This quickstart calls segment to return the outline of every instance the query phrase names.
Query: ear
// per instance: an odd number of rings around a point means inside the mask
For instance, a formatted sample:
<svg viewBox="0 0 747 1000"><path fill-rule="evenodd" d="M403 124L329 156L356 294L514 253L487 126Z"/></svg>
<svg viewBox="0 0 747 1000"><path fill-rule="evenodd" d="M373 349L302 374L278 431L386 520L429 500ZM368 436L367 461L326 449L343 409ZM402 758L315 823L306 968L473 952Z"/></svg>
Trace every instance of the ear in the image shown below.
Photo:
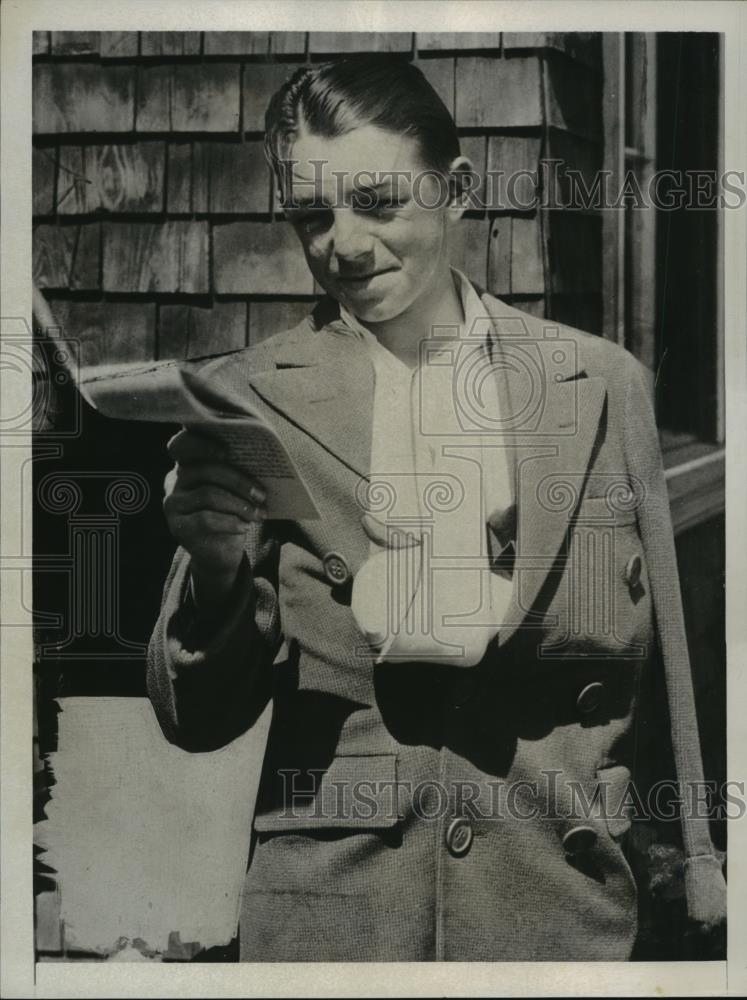
<svg viewBox="0 0 747 1000"><path fill-rule="evenodd" d="M450 196L449 207L454 219L460 219L465 210L472 206L471 192L476 188L479 180L471 160L465 156L459 155L449 165L449 180Z"/></svg>

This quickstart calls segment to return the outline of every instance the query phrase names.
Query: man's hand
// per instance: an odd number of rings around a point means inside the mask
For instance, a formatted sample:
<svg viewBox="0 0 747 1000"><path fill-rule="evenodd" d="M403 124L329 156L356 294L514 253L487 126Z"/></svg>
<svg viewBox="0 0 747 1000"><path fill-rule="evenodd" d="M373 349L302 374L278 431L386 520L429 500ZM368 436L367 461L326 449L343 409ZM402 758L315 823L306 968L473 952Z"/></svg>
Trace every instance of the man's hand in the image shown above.
<svg viewBox="0 0 747 1000"><path fill-rule="evenodd" d="M164 511L170 532L191 556L191 570L194 599L199 607L208 610L217 607L230 595L245 551L245 533L247 526L266 517L265 492L258 481L224 462L219 443L194 431L182 430L169 441L168 450L176 464L165 480Z"/></svg>

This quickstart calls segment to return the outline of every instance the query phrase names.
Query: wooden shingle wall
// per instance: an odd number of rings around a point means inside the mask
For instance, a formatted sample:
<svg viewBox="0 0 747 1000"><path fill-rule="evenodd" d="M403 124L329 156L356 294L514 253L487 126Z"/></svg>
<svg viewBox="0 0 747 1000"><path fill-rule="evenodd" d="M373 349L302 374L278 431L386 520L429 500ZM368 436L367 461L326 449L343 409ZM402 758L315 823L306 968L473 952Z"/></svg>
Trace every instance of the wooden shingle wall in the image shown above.
<svg viewBox="0 0 747 1000"><path fill-rule="evenodd" d="M388 51L416 61L455 115L464 149L480 172L536 170L540 157L559 159L590 177L602 160L600 36L573 34L453 34L35 32L34 41L33 131L34 275L69 334L84 341L84 361L193 356L251 344L297 321L319 297L292 231L272 214L272 190L261 144L264 110L273 91L302 63L362 51ZM596 212L507 210L500 183L477 192L486 204L467 213L453 259L478 283L521 308L600 331L600 218ZM529 203L533 189L526 177L515 189Z"/></svg>

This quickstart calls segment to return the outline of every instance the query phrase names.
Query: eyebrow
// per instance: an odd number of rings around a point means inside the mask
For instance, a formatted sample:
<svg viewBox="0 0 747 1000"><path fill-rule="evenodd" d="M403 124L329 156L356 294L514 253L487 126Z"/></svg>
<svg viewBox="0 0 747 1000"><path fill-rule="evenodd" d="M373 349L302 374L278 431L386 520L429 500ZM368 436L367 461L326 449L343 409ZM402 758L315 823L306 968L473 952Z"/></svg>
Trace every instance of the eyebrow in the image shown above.
<svg viewBox="0 0 747 1000"><path fill-rule="evenodd" d="M396 178L391 175L376 183L359 185L353 190L352 195L354 196L356 192L365 193L377 192L385 188L391 188L399 194L399 185L394 183ZM324 208L328 204L322 196L310 195L299 195L294 197L291 189L291 197L289 200L292 205L298 207L305 207L311 205L317 205ZM298 178L293 178L293 180L301 180ZM307 180L303 183L308 184Z"/></svg>

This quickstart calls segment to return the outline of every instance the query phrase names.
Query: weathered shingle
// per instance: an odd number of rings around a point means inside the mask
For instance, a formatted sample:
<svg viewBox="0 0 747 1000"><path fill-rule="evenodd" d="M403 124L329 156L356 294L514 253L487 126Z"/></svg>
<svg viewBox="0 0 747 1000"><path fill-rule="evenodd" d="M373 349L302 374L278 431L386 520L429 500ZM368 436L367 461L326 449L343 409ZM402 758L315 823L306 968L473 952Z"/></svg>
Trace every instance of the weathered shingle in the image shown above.
<svg viewBox="0 0 747 1000"><path fill-rule="evenodd" d="M593 67L599 67L601 60L601 41L599 32L504 32L502 42L504 51L509 52L519 49L551 49L560 51L581 62Z"/></svg>
<svg viewBox="0 0 747 1000"><path fill-rule="evenodd" d="M118 32L108 31L101 31L99 42L99 51L102 58L126 58L138 55L138 31L122 31Z"/></svg>
<svg viewBox="0 0 747 1000"><path fill-rule="evenodd" d="M166 31L164 32L141 32L141 55L146 56L184 56L199 55L201 47L201 32L190 32Z"/></svg>
<svg viewBox="0 0 747 1000"><path fill-rule="evenodd" d="M258 141L238 142L214 142L175 143L169 146L168 211L183 213L195 212L230 213L270 213L270 174L264 155L262 142Z"/></svg>
<svg viewBox="0 0 747 1000"><path fill-rule="evenodd" d="M454 57L446 58L423 59L418 62L418 67L442 100L446 107L453 116L454 112L455 80L455 62Z"/></svg>
<svg viewBox="0 0 747 1000"><path fill-rule="evenodd" d="M192 204L192 142L179 142L168 144L168 181L166 197L166 205L168 213L189 213L193 211Z"/></svg>
<svg viewBox="0 0 747 1000"><path fill-rule="evenodd" d="M171 221L163 224L123 223L109 223L105 225L103 244L103 286L105 291L204 293L208 291L208 226L206 222Z"/></svg>
<svg viewBox="0 0 747 1000"><path fill-rule="evenodd" d="M211 143L208 150L209 176L209 211L216 213L238 213L243 212L256 213L269 212L270 184L270 174L264 155L262 141L252 141L243 143Z"/></svg>
<svg viewBox="0 0 747 1000"><path fill-rule="evenodd" d="M192 179L191 184L192 212L207 212L209 205L209 190L210 168L209 143L202 141L195 141L192 145Z"/></svg>
<svg viewBox="0 0 747 1000"><path fill-rule="evenodd" d="M257 301L249 303L249 341L252 346L277 333L294 327L313 310L313 303L306 301L278 301Z"/></svg>
<svg viewBox="0 0 747 1000"><path fill-rule="evenodd" d="M32 157L32 177L33 215L53 213L55 175L57 156L57 150L53 148L38 148L34 147Z"/></svg>
<svg viewBox="0 0 747 1000"><path fill-rule="evenodd" d="M127 144L77 147L61 146L57 206L57 210L64 214L87 213L102 210L112 212L159 212L163 210L164 197L165 147L163 142L142 142Z"/></svg>
<svg viewBox="0 0 747 1000"><path fill-rule="evenodd" d="M502 127L537 126L542 123L542 110L539 59L535 56L511 59L472 56L457 58L456 77L456 121L460 127Z"/></svg>
<svg viewBox="0 0 747 1000"><path fill-rule="evenodd" d="M492 294L501 296L510 294L511 288L511 263L513 218L509 215L503 215L493 219L490 229L487 288Z"/></svg>
<svg viewBox="0 0 747 1000"><path fill-rule="evenodd" d="M126 303L57 301L51 303L53 312L68 337L73 339L80 366L152 359L155 355L155 305L151 303Z"/></svg>
<svg viewBox="0 0 747 1000"><path fill-rule="evenodd" d="M270 50L272 54L283 54L290 55L294 54L303 55L305 51L307 34L304 32L282 31L276 31L271 33Z"/></svg>
<svg viewBox="0 0 747 1000"><path fill-rule="evenodd" d="M50 32L46 31L32 31L32 55L44 55L49 52L50 40Z"/></svg>
<svg viewBox="0 0 747 1000"><path fill-rule="evenodd" d="M460 153L471 161L473 168L473 176L469 178L469 201L466 207L478 210L483 208L485 198L484 194L485 184L486 158L486 140L483 135L460 137Z"/></svg>
<svg viewBox="0 0 747 1000"><path fill-rule="evenodd" d="M265 55L269 53L270 41L270 33L257 31L210 31L205 33L204 42L204 55Z"/></svg>
<svg viewBox="0 0 747 1000"><path fill-rule="evenodd" d="M310 32L309 37L309 48L312 54L328 54L370 52L410 52L412 44L412 33L408 32Z"/></svg>
<svg viewBox="0 0 747 1000"><path fill-rule="evenodd" d="M33 279L39 287L57 289L94 290L99 288L100 228L96 222L83 225L68 226L52 225L38 225L33 233Z"/></svg>
<svg viewBox="0 0 747 1000"><path fill-rule="evenodd" d="M247 304L242 302L218 302L209 307L199 307L185 304L165 305L160 308L158 339L158 358L181 358L196 357L238 349L246 345L247 315Z"/></svg>
<svg viewBox="0 0 747 1000"><path fill-rule="evenodd" d="M275 92L299 68L296 64L282 63L270 63L268 64L247 64L244 68L243 97L244 106L243 117L243 127L245 131L263 131L265 113L270 99Z"/></svg>
<svg viewBox="0 0 747 1000"><path fill-rule="evenodd" d="M243 222L215 226L213 232L215 290L220 293L273 294L279 296L291 294L312 294L313 282L296 235L286 222Z"/></svg>
<svg viewBox="0 0 747 1000"><path fill-rule="evenodd" d="M134 66L115 65L40 63L33 67L33 128L36 133L125 132L133 129L134 111Z"/></svg>
<svg viewBox="0 0 747 1000"><path fill-rule="evenodd" d="M70 31L56 32L52 31L51 36L51 54L56 55L67 56L99 54L99 31Z"/></svg>
<svg viewBox="0 0 747 1000"><path fill-rule="evenodd" d="M539 216L535 215L531 217L517 216L513 218L511 249L511 294L545 294L545 281Z"/></svg>
<svg viewBox="0 0 747 1000"><path fill-rule="evenodd" d="M417 32L416 37L416 46L419 51L439 50L480 49L498 49L501 44L501 34L485 32L447 32L423 33Z"/></svg>
<svg viewBox="0 0 747 1000"><path fill-rule="evenodd" d="M488 137L487 165L489 176L486 191L488 207L497 210L523 210L532 208L537 197L537 185L535 178L539 168L540 136L497 135Z"/></svg>
<svg viewBox="0 0 747 1000"><path fill-rule="evenodd" d="M165 64L142 68L137 110L137 130L144 132L233 132L239 130L239 66L235 64Z"/></svg>
<svg viewBox="0 0 747 1000"><path fill-rule="evenodd" d="M489 220L483 219L463 218L453 229L450 250L451 263L481 287L485 289L486 283L489 231Z"/></svg>

